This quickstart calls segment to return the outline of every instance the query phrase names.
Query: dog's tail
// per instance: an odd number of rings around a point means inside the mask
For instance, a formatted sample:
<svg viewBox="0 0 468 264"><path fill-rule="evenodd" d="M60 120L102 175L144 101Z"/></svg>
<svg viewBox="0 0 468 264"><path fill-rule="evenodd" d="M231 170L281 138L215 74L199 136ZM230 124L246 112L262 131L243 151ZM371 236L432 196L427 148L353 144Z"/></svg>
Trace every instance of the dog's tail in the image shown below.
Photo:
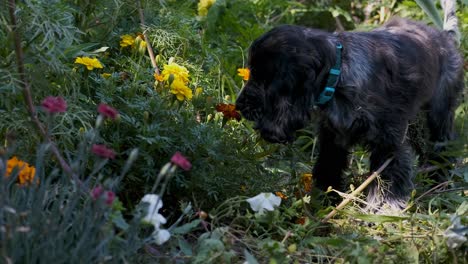
<svg viewBox="0 0 468 264"><path fill-rule="evenodd" d="M441 0L441 5L444 12L444 20L443 29L448 32L457 43L457 44L460 43L460 33L458 25L458 19L456 15L456 0Z"/></svg>

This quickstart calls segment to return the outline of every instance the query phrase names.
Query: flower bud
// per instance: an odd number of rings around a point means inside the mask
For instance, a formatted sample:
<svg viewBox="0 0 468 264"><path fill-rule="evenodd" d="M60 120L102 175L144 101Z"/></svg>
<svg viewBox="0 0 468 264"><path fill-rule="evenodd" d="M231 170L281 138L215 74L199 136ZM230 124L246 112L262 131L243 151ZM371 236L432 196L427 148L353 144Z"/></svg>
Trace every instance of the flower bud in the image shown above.
<svg viewBox="0 0 468 264"><path fill-rule="evenodd" d="M132 163L137 159L139 151L138 148L134 148L130 153L129 158L128 157L129 162L133 162Z"/></svg>
<svg viewBox="0 0 468 264"><path fill-rule="evenodd" d="M203 220L207 220L205 219L209 216L208 215L206 212L202 211L200 211L199 214L199 218Z"/></svg>

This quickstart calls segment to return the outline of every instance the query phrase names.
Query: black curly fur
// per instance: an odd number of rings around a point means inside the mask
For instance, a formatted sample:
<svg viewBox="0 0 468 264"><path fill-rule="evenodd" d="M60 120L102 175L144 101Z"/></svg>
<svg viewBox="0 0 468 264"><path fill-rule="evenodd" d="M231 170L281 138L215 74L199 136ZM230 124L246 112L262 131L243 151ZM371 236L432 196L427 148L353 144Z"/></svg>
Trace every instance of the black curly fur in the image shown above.
<svg viewBox="0 0 468 264"><path fill-rule="evenodd" d="M289 25L276 27L253 42L249 51L248 67L251 71L251 77L239 95L235 105L244 117L254 122L262 137L271 142L289 142L294 140L295 131L302 128L309 122L319 122L320 128L319 140L320 152L313 171L316 186L324 189L330 186L340 190L342 182L341 176L348 163L349 148L358 143L366 145L371 153L371 170L376 170L387 158L394 156L394 160L381 175L388 184L386 191L381 196L375 184L369 190L368 201L374 205L385 203L400 209L406 201L412 186L412 153L408 142L404 139L409 125L420 111L426 111L431 142L442 142L453 138L453 121L457 100L464 86L463 77L463 60L450 34L417 22L403 19L394 19L382 27L369 32L346 32L334 34L314 29ZM323 106L315 107L319 120L311 120L311 110L318 96L324 88L329 71L336 61L335 45L338 41L343 45L341 73L333 99Z"/></svg>

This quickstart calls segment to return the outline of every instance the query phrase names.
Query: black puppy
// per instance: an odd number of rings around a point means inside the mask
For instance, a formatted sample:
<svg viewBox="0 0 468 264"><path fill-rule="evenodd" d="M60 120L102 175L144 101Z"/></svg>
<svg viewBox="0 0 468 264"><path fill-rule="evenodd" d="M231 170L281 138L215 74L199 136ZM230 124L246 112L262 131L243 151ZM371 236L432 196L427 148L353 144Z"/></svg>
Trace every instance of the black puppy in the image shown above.
<svg viewBox="0 0 468 264"><path fill-rule="evenodd" d="M319 156L313 171L315 185L323 190L330 186L342 190L342 172L347 166L350 147L357 143L364 144L370 151L371 170L376 170L388 158L394 156L393 160L380 176L387 184L382 194L375 183L370 187L367 199L371 207L378 208L385 204L394 210L404 207L413 186L412 153L408 143L405 139L408 125L420 111L426 111L431 142L442 142L452 139L454 111L464 85L463 76L463 59L457 49L453 36L458 29L455 23L451 23L451 28L442 31L417 22L401 19L393 19L384 26L369 32L346 32L334 34L314 29L289 25L276 27L253 42L249 51L248 65L252 75L237 98L236 107L246 119L254 121L262 137L269 141L282 143L294 140L295 131L304 127L310 120L312 110L318 113L320 129L319 140ZM446 13L445 21L456 21L453 5Z"/></svg>

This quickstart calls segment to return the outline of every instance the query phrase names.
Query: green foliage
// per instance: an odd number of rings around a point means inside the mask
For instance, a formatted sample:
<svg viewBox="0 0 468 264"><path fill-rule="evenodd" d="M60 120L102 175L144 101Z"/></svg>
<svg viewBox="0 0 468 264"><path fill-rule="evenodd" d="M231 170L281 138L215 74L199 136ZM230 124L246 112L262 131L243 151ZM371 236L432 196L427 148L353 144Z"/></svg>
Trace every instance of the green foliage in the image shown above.
<svg viewBox="0 0 468 264"><path fill-rule="evenodd" d="M142 239L138 238L136 230L128 229L123 231L121 224L118 229L113 223L118 222L121 208L116 200L112 205L108 205L102 200L93 200L90 194L77 185L71 184L68 176L63 174L58 170L50 171L43 166L44 159L50 158L46 154L48 146L42 144L38 151L38 159L35 163L37 184L22 186L15 183L17 175L13 174L5 178L4 161L2 156L0 175L0 187L2 194L0 201L0 224L1 228L0 237L0 247L2 251L2 261L28 263L34 262L39 263L45 262L54 263L76 263L80 262L94 263L127 258L136 252L142 243ZM141 217L136 216L132 226L139 229L137 223Z"/></svg>
<svg viewBox="0 0 468 264"><path fill-rule="evenodd" d="M34 104L49 133L82 184L60 168L48 145L35 129L26 110L15 56L13 35L7 8L0 11L0 83L0 176L0 262L27 263L104 263L108 262L215 263L296 263L334 262L343 263L441 262L447 263L466 258L466 207L464 188L468 179L466 165L456 165L447 172L447 189L437 189L427 192L429 185L434 183L426 172L417 174L417 186L409 210L400 216L388 215L370 215L360 209L359 200L344 209L331 224L321 224L320 219L331 209L322 207L319 195L304 196L303 174L310 172L316 157L316 134L313 126L299 132L297 141L289 146L270 145L260 139L248 122L228 119L215 109L219 103L234 103L243 83L236 70L246 65L247 48L254 39L275 25L289 23L318 27L330 31L355 28L365 30L379 25L395 15L430 21L414 1L354 1L216 0L205 17L198 14L196 0L142 1L146 25L141 29L136 1L88 1L66 0L42 1L26 0L17 3L18 31L22 42L27 79L31 84ZM170 82L156 82L151 61L146 51L138 49L138 45L121 47L121 36L127 34L135 37L145 31L154 50L158 69L162 71L171 60L189 70L188 86L194 93L192 100L179 101L170 91ZM164 205L159 212L169 221L161 226L170 232L171 238L161 246L155 242L153 227L140 223L145 211L139 200L147 193L156 193L163 197ZM286 196L277 210L263 214L253 213L245 199L259 193L279 192ZM20 186L17 182L21 172L15 170L7 176L7 160L14 155L35 165L38 185ZM466 125L468 104L464 101L456 112L456 129L461 136L450 148L451 154L466 162ZM64 96L68 105L67 112L51 116L40 106L42 99L49 95ZM369 169L366 150L357 148L352 154L349 175L362 175ZM102 199L93 199L89 192L98 185L115 192L119 198L110 206ZM105 144L118 154L111 160L101 159L91 153L92 144ZM118 110L120 118L100 120L96 108L102 101ZM188 171L167 166L176 151L187 157L193 167ZM91 71L74 61L79 56L96 57L105 67ZM467 23L459 23L462 31L461 50L467 55ZM467 7L462 4L457 14L462 22L467 20ZM423 125L415 124L414 137L424 139ZM363 179L356 177L349 181L357 186Z"/></svg>

